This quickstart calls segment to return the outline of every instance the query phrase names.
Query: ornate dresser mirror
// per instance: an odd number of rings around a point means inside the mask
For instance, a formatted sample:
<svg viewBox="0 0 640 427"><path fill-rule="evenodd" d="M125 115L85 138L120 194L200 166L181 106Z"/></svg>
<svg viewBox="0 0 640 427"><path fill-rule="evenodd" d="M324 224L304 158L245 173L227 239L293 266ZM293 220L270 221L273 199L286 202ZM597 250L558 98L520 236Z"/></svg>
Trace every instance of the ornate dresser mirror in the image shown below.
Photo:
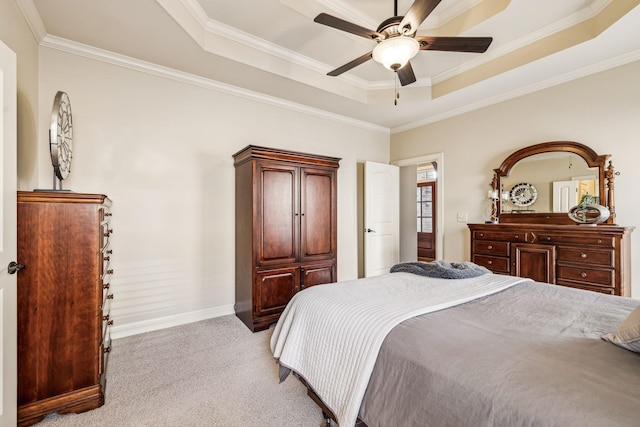
<svg viewBox="0 0 640 427"><path fill-rule="evenodd" d="M494 170L494 178L490 185L494 193L498 195L492 217L497 223L574 224L567 214L570 208L578 204L584 195L594 196L599 204L609 208L610 216L606 223L615 224L614 187L614 167L609 159L611 155L599 155L589 147L581 143L569 141L555 141L542 143L523 148L508 156L498 168Z"/></svg>
<svg viewBox="0 0 640 427"><path fill-rule="evenodd" d="M487 268L495 273L526 277L540 282L630 297L630 234L635 227L615 226L614 187L615 172L608 155L599 155L586 145L569 141L556 141L533 145L519 150L507 157L499 168L495 169L488 196L492 201L491 221L483 224L468 224L471 234L471 261ZM606 223L595 226L579 225L569 217L569 213L585 195L597 204L609 208L610 215Z"/></svg>

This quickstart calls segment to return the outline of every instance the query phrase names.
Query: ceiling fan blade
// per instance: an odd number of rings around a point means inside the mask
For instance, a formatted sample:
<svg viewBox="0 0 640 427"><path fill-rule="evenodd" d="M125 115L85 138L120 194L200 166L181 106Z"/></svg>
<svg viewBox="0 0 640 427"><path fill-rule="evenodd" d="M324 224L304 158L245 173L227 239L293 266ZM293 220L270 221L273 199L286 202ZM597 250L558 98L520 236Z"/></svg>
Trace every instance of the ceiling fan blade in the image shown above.
<svg viewBox="0 0 640 427"><path fill-rule="evenodd" d="M377 32L360 26L325 13L321 13L313 20L315 22L363 37L370 39L375 39L381 37L381 34Z"/></svg>
<svg viewBox="0 0 640 427"><path fill-rule="evenodd" d="M337 76L363 63L367 61L372 58L372 52L368 52L368 53L330 72L326 75L333 76Z"/></svg>
<svg viewBox="0 0 640 427"><path fill-rule="evenodd" d="M414 34L427 17L442 0L415 0L414 2L402 20L399 27L400 28L400 32L406 35Z"/></svg>
<svg viewBox="0 0 640 427"><path fill-rule="evenodd" d="M405 86L415 82L416 78L410 62L408 62L405 66L401 68L397 71L400 82L402 86Z"/></svg>
<svg viewBox="0 0 640 427"><path fill-rule="evenodd" d="M463 52L484 53L492 42L492 37L441 37L419 36L415 38L420 43L420 50L450 51Z"/></svg>

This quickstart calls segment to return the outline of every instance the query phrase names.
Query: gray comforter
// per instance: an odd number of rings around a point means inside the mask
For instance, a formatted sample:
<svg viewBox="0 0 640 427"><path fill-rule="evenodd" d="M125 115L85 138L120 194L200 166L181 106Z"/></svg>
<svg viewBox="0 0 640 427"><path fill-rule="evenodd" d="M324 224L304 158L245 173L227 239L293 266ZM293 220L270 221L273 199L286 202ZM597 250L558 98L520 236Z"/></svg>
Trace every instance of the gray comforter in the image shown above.
<svg viewBox="0 0 640 427"><path fill-rule="evenodd" d="M388 426L452 427L473 426L640 426L640 355L601 340L601 334L612 332L640 301L532 282L517 285L500 293L455 307L410 319L395 327L387 336L382 346L360 410L360 417L369 427Z"/></svg>

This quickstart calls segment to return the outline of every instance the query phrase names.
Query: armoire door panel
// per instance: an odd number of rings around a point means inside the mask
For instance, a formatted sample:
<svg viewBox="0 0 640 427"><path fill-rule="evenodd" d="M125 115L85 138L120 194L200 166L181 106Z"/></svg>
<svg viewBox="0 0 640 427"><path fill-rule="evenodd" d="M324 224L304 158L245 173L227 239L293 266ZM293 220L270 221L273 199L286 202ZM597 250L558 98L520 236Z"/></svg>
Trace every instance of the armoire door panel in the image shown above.
<svg viewBox="0 0 640 427"><path fill-rule="evenodd" d="M335 180L335 172L330 170L322 170L306 168L301 168L301 238L300 242L301 248L300 260L305 261L316 259L323 259L333 257L335 252L335 223L336 219L334 214L336 199L334 180Z"/></svg>
<svg viewBox="0 0 640 427"><path fill-rule="evenodd" d="M256 300L256 315L265 315L280 312L293 296L299 289L299 268L293 267L291 268L285 268L260 272L256 273Z"/></svg>
<svg viewBox="0 0 640 427"><path fill-rule="evenodd" d="M299 214L297 196L297 169L293 167L273 165L261 165L259 174L261 187L261 196L259 213L259 235L258 260L259 264L270 263L290 262L295 261L297 253L297 224L299 220Z"/></svg>
<svg viewBox="0 0 640 427"><path fill-rule="evenodd" d="M301 285L301 289L316 285L332 283L336 281L335 272L335 263L330 263L328 264L324 264L309 266L305 266L301 267L302 278Z"/></svg>

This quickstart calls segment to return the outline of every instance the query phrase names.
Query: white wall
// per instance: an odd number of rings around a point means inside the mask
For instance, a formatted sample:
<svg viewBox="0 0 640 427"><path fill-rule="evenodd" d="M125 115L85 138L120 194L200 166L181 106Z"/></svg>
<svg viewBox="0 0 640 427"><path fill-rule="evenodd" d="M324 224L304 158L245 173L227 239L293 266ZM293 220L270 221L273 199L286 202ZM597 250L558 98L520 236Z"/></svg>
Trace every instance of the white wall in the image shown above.
<svg viewBox="0 0 640 427"><path fill-rule="evenodd" d="M600 154L611 154L614 165L620 173L615 183L617 223L626 226L640 226L640 199L636 196L640 175L638 145L640 134L640 61L626 65L449 119L393 135L391 139L391 161L421 156L442 151L447 165L445 181L444 213L445 259L452 261L468 260L470 255L470 239L467 224L456 222L456 213L469 212L469 222L481 222L485 221L486 196L493 172L509 154L525 146L546 141L571 140L586 144ZM640 299L640 254L640 229L632 233L632 296Z"/></svg>
<svg viewBox="0 0 640 427"><path fill-rule="evenodd" d="M115 297L112 307L116 336L180 322L233 312L234 294L234 171L232 155L249 144L267 146L338 157L342 158L338 175L338 279L343 280L357 278L357 163L369 160L387 163L389 159L389 132L381 129L344 123L271 105L244 97L231 95L199 85L174 80L47 48L40 48L39 150L36 169L39 173L37 186L51 189L51 168L46 135L53 98L57 90L68 92L72 106L74 122L74 152L71 173L64 186L75 191L107 194L113 201L113 289Z"/></svg>

